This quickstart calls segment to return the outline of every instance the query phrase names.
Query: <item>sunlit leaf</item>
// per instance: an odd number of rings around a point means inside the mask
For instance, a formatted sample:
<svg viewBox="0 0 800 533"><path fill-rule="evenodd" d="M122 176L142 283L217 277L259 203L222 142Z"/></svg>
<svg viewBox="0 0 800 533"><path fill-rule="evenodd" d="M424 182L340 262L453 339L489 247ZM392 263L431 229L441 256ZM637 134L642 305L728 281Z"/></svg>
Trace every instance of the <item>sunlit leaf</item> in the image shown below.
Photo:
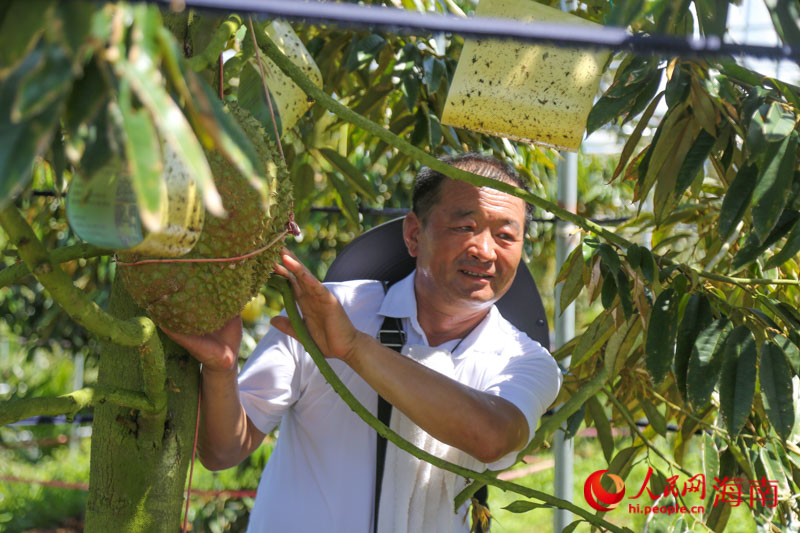
<svg viewBox="0 0 800 533"><path fill-rule="evenodd" d="M133 91L147 109L160 135L172 148L202 189L205 205L212 215L219 217L225 215L222 203L213 181L213 177L202 147L183 113L161 84L161 76L152 67L152 63L138 61L135 66L122 58L114 65L118 74L129 83Z"/></svg>
<svg viewBox="0 0 800 533"><path fill-rule="evenodd" d="M524 513L535 509L542 508L551 508L554 506L546 504L538 503L526 500L517 500L506 506L503 509L513 513Z"/></svg>
<svg viewBox="0 0 800 533"><path fill-rule="evenodd" d="M118 108L125 133L125 144L130 178L140 207L142 211L142 221L149 230L156 231L161 229L162 194L161 177L163 167L161 159L161 149L155 129L147 113L143 110L134 110L123 104Z"/></svg>
<svg viewBox="0 0 800 533"><path fill-rule="evenodd" d="M614 320L610 312L607 311L600 314L588 327L584 333L580 336L580 340L573 353L570 363L571 368L574 368L590 356L597 352L614 332L613 324Z"/></svg>

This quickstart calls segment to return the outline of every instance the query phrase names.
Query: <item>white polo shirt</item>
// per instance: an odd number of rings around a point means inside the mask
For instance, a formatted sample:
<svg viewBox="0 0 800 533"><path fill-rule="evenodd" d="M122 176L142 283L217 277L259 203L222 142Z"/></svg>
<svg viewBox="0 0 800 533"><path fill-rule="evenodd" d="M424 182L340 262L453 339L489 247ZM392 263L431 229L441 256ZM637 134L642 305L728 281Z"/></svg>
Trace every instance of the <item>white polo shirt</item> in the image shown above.
<svg viewBox="0 0 800 533"><path fill-rule="evenodd" d="M375 476L376 433L352 411L327 383L299 342L271 328L258 344L239 376L240 397L248 416L262 432L269 433L280 423L279 437L261 479L248 528L249 533L284 532L313 533L367 533L371 532ZM527 419L531 438L541 416L554 400L561 385L561 373L551 354L503 318L494 305L485 318L458 346L453 356L457 381L472 387L502 397L517 406ZM365 280L325 284L342 304L356 328L375 337L386 315L401 318L410 344L428 345L424 332L418 323L413 273L391 287L385 295L381 282ZM355 397L373 413L377 413L377 393L344 362L332 359L328 362ZM486 466L494 470L512 466L516 452ZM459 340L453 340L440 346L451 351Z"/></svg>

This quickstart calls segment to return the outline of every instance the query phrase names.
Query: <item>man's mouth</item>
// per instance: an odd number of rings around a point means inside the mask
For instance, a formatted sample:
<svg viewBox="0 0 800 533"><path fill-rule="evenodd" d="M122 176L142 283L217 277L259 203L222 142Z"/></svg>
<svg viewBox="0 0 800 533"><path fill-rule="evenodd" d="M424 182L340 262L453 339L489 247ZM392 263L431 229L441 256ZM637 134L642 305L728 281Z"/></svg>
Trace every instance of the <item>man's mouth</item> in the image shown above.
<svg viewBox="0 0 800 533"><path fill-rule="evenodd" d="M478 279L491 279L493 276L489 274L484 274L470 271L461 269L460 268L459 272Z"/></svg>

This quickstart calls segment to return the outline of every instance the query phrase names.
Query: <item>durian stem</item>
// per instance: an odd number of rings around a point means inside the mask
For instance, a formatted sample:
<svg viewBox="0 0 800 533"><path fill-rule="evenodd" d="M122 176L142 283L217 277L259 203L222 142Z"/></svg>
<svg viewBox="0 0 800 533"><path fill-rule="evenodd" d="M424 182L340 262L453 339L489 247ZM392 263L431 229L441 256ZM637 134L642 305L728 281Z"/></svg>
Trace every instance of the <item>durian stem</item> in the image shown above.
<svg viewBox="0 0 800 533"><path fill-rule="evenodd" d="M222 22L216 29L214 34L204 50L200 53L193 56L187 60L190 67L194 72L199 72L216 62L230 39L237 31L242 22L238 15L230 15L228 19Z"/></svg>
<svg viewBox="0 0 800 533"><path fill-rule="evenodd" d="M61 264L78 259L88 259L105 255L111 255L114 251L94 246L87 243L83 243L53 250L50 254L51 259L54 263ZM31 273L24 261L3 269L0 272L0 288L12 284L17 283Z"/></svg>
<svg viewBox="0 0 800 533"><path fill-rule="evenodd" d="M109 402L122 406L147 412L153 410L153 405L144 393L129 390L95 386L81 389L60 396L19 399L0 402L0 426L7 425L32 416L41 415L48 416L64 415L73 416L82 409L102 403Z"/></svg>
<svg viewBox="0 0 800 533"><path fill-rule="evenodd" d="M540 500L548 504L569 510L595 525L610 531L622 533L630 530L618 527L567 501L555 497L549 494L510 482L497 479L492 473L474 471L444 460L416 447L384 424L359 402L334 372L310 335L299 313L291 287L287 280L273 276L269 283L282 294L288 317L298 338L317 366L323 376L335 391L350 408L354 412L380 435L408 453L437 467L467 478L471 478L481 483L496 486L505 491L509 491ZM455 506L456 512L461 504Z"/></svg>
<svg viewBox="0 0 800 533"><path fill-rule="evenodd" d="M7 233L11 243L16 247L21 258L31 273L49 292L54 300L71 318L104 341L111 342L124 346L142 346L155 334L155 326L151 320L145 317L139 317L124 321L118 320L104 311L84 293L73 284L72 280L51 257L28 223L13 204L13 202L0 210L0 224Z"/></svg>
<svg viewBox="0 0 800 533"><path fill-rule="evenodd" d="M453 179L464 181L478 187L490 187L520 198L527 202L610 242L626 251L633 243L596 223L561 207L556 204L525 190L507 183L480 176L454 167L442 162L372 121L341 104L314 84L271 40L267 34L259 35L259 43L262 49L273 62L309 96L336 115L374 135L399 151L413 158L427 166ZM698 269L682 263L681 267L695 272L699 277L724 283L740 285L762 285L766 284L787 285L800 285L800 280L787 279L735 278ZM676 264L665 258L660 259L666 265Z"/></svg>

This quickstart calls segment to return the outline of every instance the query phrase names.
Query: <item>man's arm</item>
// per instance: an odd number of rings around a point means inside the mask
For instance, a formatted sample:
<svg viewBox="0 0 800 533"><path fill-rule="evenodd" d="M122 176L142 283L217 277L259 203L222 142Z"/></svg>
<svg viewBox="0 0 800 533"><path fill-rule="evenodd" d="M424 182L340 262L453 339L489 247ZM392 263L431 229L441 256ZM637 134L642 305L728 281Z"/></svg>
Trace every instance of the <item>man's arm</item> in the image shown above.
<svg viewBox="0 0 800 533"><path fill-rule="evenodd" d="M218 331L201 336L181 334L165 330L166 334L190 352L204 366L201 375L201 419L198 442L199 457L203 465L210 470L220 470L237 465L254 451L266 436L248 418L240 401L237 377L237 363L242 328L241 317L235 317Z"/></svg>
<svg viewBox="0 0 800 533"><path fill-rule="evenodd" d="M447 444L463 450L482 462L491 463L511 452L524 448L529 434L527 421L519 409L505 399L470 388L430 369L386 347L354 327L336 298L294 257L284 251L282 257L284 266L276 265L276 272L290 280L294 294L310 333L326 357L342 359L382 396L433 437ZM275 317L271 323L280 330L296 338L287 317Z"/></svg>

